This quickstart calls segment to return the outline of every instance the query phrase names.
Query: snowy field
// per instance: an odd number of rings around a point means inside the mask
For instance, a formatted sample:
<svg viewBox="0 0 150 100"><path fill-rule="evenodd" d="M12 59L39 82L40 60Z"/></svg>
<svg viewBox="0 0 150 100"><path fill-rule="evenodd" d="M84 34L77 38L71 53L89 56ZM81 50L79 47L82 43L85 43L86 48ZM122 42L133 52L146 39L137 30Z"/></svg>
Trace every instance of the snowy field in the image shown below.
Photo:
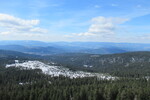
<svg viewBox="0 0 150 100"><path fill-rule="evenodd" d="M99 78L99 79L103 79L112 80L116 79L116 77L111 77L113 76L103 74L95 73L86 72L80 71L72 71L67 68L65 68L62 66L57 66L49 65L39 61L29 61L21 63L19 63L18 59L17 61L16 59L14 64L8 64L7 63L6 68L12 67L16 67L22 69L41 69L44 74L47 74L53 76L58 76L62 75L66 77L75 78L81 77L79 78L86 77L93 77L95 76Z"/></svg>

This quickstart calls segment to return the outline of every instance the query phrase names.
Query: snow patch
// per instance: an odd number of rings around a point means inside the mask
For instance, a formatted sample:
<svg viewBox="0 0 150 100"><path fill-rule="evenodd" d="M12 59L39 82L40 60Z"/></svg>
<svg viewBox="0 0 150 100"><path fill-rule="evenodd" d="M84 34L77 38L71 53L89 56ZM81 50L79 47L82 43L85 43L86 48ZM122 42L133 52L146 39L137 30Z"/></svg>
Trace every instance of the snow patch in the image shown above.
<svg viewBox="0 0 150 100"><path fill-rule="evenodd" d="M17 63L20 61L15 61L15 64L8 64L7 63L6 68L12 67L16 67L22 69L41 69L44 74L47 74L53 76L51 77L55 76L59 76L61 75L63 76L72 78L76 78L81 77L79 78L86 77L95 77L95 76L99 78L99 79L103 79L112 80L116 79L116 77L111 77L113 76L103 74L95 73L86 72L80 71L72 71L67 68L62 67L64 66L59 66L49 65L39 61L29 61L21 63Z"/></svg>

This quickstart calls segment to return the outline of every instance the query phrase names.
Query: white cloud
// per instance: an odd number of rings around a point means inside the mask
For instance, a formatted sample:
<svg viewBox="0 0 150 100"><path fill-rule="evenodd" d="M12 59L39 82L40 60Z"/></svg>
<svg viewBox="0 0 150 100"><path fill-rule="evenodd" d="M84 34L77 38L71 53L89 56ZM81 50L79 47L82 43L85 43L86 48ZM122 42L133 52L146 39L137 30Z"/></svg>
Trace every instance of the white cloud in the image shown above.
<svg viewBox="0 0 150 100"><path fill-rule="evenodd" d="M88 32L83 32L85 33L80 33L76 34L78 33L74 33L71 35L82 36L92 36L96 35L96 34Z"/></svg>
<svg viewBox="0 0 150 100"><path fill-rule="evenodd" d="M39 34L45 33L49 32L45 29L38 27L38 26L40 22L40 21L36 19L37 20L27 20L16 17L6 14L0 14L0 28L1 26L0 30L0 34L2 35L15 34L13 33L18 34L25 34L23 33L28 34L34 34L32 33Z"/></svg>
<svg viewBox="0 0 150 100"><path fill-rule="evenodd" d="M138 37L137 38L145 40L149 40L150 38L150 33L146 33L148 34L144 34Z"/></svg>
<svg viewBox="0 0 150 100"><path fill-rule="evenodd" d="M119 5L115 4L111 4L112 7L117 7Z"/></svg>
<svg viewBox="0 0 150 100"><path fill-rule="evenodd" d="M93 6L96 8L100 8L102 6L97 5Z"/></svg>
<svg viewBox="0 0 150 100"><path fill-rule="evenodd" d="M26 33L22 34L22 36L31 37L42 37L44 35L40 34L29 34Z"/></svg>
<svg viewBox="0 0 150 100"><path fill-rule="evenodd" d="M87 32L79 33L74 33L70 35L75 36L95 36L108 37L106 36L110 37L110 35L112 35L116 34L116 33L118 29L118 25L119 25L127 21L128 21L128 19L122 18L117 18L113 17L109 18L100 16L95 18L94 17L91 21L91 24L88 29Z"/></svg>
<svg viewBox="0 0 150 100"><path fill-rule="evenodd" d="M10 15L4 14L0 14L0 20L1 24L0 22L1 26L3 23L4 27L6 25L10 26L8 25L16 25L14 26L18 25L25 26L29 26L38 25L39 24L39 20L26 20L15 17Z"/></svg>
<svg viewBox="0 0 150 100"><path fill-rule="evenodd" d="M142 7L142 6L140 4L135 7L140 8Z"/></svg>
<svg viewBox="0 0 150 100"><path fill-rule="evenodd" d="M4 31L6 32L0 32L1 35L7 35L11 33L8 31Z"/></svg>
<svg viewBox="0 0 150 100"><path fill-rule="evenodd" d="M42 28L36 27L37 28L33 28L29 31L36 33L47 33L48 31L47 30Z"/></svg>

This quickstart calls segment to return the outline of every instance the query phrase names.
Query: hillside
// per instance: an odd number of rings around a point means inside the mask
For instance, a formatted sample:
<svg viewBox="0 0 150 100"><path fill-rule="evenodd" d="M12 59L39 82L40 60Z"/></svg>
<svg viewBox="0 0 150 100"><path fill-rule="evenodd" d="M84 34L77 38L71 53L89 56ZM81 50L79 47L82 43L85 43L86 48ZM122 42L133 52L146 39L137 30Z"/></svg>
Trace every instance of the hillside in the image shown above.
<svg viewBox="0 0 150 100"><path fill-rule="evenodd" d="M150 67L150 52L132 52L128 53L114 54L104 55L86 54L66 54L50 56L50 58L51 60L56 62L74 69L79 69L97 72L103 72L110 73L114 75L124 76L124 74L130 76L134 75L136 72L136 75L150 75L150 71L148 70Z"/></svg>
<svg viewBox="0 0 150 100"><path fill-rule="evenodd" d="M0 64L4 66L7 64L15 63L13 62L16 60L25 61L34 60L43 61L48 63L49 62L53 62L56 64L54 65L62 66L66 67L72 70L80 70L84 71L93 72L108 73L112 75L124 77L124 76L129 77L138 77L149 76L150 74L149 67L150 69L150 52L133 52L117 54L110 54L104 55L94 54L76 53L63 54L47 56L42 56L30 54L22 53L21 52L9 51L0 50L0 60L1 60Z"/></svg>

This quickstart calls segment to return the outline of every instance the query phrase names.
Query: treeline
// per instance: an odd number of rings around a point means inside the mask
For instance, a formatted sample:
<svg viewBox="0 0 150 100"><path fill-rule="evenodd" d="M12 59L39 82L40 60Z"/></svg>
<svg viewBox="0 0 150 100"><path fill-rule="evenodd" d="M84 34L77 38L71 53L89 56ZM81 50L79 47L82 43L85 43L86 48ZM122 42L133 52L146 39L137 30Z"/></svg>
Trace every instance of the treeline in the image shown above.
<svg viewBox="0 0 150 100"><path fill-rule="evenodd" d="M80 78L74 79L66 78L62 76L58 77L51 77L47 75L42 74L40 70L20 70L16 68L4 68L0 67L1 68L0 77L0 100L150 100L150 81L146 79L142 78L141 79L135 78L137 79L128 78L124 78L117 80L114 81L110 80L102 80L95 78L97 77L91 78Z"/></svg>

